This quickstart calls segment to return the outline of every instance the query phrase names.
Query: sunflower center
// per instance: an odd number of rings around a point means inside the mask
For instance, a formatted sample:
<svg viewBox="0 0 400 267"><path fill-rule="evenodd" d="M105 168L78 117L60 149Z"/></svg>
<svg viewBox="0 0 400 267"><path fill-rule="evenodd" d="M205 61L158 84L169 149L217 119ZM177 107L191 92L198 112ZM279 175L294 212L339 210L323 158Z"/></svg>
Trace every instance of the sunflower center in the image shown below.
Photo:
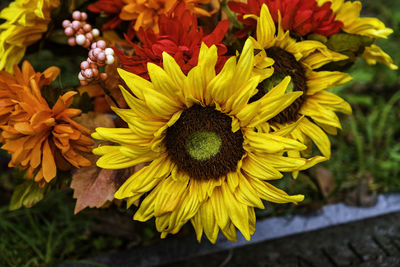
<svg viewBox="0 0 400 267"><path fill-rule="evenodd" d="M214 156L219 152L222 142L221 138L218 134L214 132L204 131L197 131L188 137L186 144L186 149L190 156L195 159L202 161L207 160Z"/></svg>
<svg viewBox="0 0 400 267"><path fill-rule="evenodd" d="M275 60L274 66L274 72L273 76L263 81L258 87L259 91L254 97L259 97L252 101L254 101L260 98L275 86L281 82L283 78L289 75L292 79L286 90L288 92L299 91L303 91L303 95L296 99L293 103L270 120L270 122L284 123L296 121L298 117L298 112L305 100L305 94L307 90L307 81L304 68L296 59L292 54L287 52L283 49L278 47L271 47L271 48L266 49L267 56Z"/></svg>
<svg viewBox="0 0 400 267"><path fill-rule="evenodd" d="M227 115L217 110L213 107L203 107L199 105L194 106L184 111L176 123L168 128L164 140L168 155L172 162L174 162L180 171L184 172L194 179L217 179L227 174L232 171L236 171L238 163L244 154L243 143L243 135L240 130L234 133L231 129L232 119Z"/></svg>

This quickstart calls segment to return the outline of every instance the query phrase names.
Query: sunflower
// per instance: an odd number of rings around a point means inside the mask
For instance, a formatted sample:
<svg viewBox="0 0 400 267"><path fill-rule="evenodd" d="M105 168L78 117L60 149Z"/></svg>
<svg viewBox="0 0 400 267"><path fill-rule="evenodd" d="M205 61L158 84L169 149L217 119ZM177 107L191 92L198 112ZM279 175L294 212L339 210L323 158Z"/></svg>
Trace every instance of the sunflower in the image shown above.
<svg viewBox="0 0 400 267"><path fill-rule="evenodd" d="M320 6L326 3L331 3L331 8L337 20L342 22L343 26L342 30L347 33L370 37L370 38L375 39L387 38L394 31L391 29L386 27L384 23L377 18L367 17L360 17L362 6L361 2L359 1L329 0L316 0ZM368 64L375 64L378 62L383 63L395 71L398 67L393 62L390 56L386 54L383 50L376 45L372 44L371 46L366 47L362 56Z"/></svg>
<svg viewBox="0 0 400 267"><path fill-rule="evenodd" d="M70 91L59 97L55 104L51 109L41 94L42 87L49 84L56 78L60 71L57 67L48 68L44 73L35 73L31 65L26 61L22 64L22 71L15 66L15 76L0 72L0 85L1 101L4 105L0 109L2 116L1 127L1 139L3 144L1 148L11 153L11 160L8 167L15 167L19 166L26 171L27 179L33 179L42 186L51 181L56 175L57 169L66 170L73 167L90 166L91 162L82 156L81 152L90 152L93 140L89 138L90 131L71 119L81 114L81 110L69 108L76 92Z"/></svg>
<svg viewBox="0 0 400 267"><path fill-rule="evenodd" d="M127 199L129 206L146 194L133 219L145 222L154 216L157 229L163 238L169 233L177 233L184 224L190 220L200 241L203 231L211 242L215 243L219 230L230 240L236 241L236 229L237 227L248 241L255 228L255 218L254 207L264 208L262 199L277 203L298 202L304 200L302 195L289 196L283 191L271 185L267 181L283 177L280 171L288 172L307 168L316 162L297 157L286 156L286 151L297 151L307 148L303 144L282 136L293 129L287 128L272 133L267 130L263 133L256 131L255 127L275 116L300 96L303 92L293 92L277 96L266 95L249 105L248 100L256 94L258 84L263 75L253 73L255 58L252 42L248 40L238 61L235 56L228 59L220 73L216 74L215 67L218 57L216 46L201 46L198 64L186 76L172 57L163 52L163 68L151 63L147 64L151 82L136 75L119 69L120 75L131 91L121 87L122 92L130 109L112 108L128 124L130 128L98 128L92 136L97 139L110 141L120 144L115 146L103 145L92 151L100 157L96 164L101 168L114 169L126 168L145 162L149 164L128 178L115 194L116 199ZM289 76L271 90L272 93L284 91L290 82Z"/></svg>
<svg viewBox="0 0 400 267"><path fill-rule="evenodd" d="M344 55L328 50L325 45L316 41L307 40L298 42L289 36L289 31L283 31L279 21L277 30L267 5L263 5L261 11L256 30L257 40L251 38L257 51L274 59L274 75L260 84L260 90L251 100L255 100L267 93L271 95L270 88L288 74L293 78L288 91L300 91L304 93L284 110L268 120L274 130L294 124L298 125L288 136L308 145L311 150L310 139L314 142L324 156L330 158L330 142L328 137L322 129L331 134L336 134L336 128L341 128L339 120L335 113L337 111L347 114L351 114L351 108L349 104L339 97L325 90L346 83L352 79L348 74L336 71L313 71L330 62L346 59ZM273 96L282 96L285 91L281 91ZM300 151L293 151L289 154L298 155Z"/></svg>
<svg viewBox="0 0 400 267"><path fill-rule="evenodd" d="M4 69L9 72L13 72L13 66L19 63L25 53L26 47L38 41L47 30L48 24L51 20L50 16L50 12L59 5L59 0L33 0L29 1L23 0L16 0L9 5L8 7L3 9L0 14L0 19L4 19L6 21L0 25L0 70Z"/></svg>

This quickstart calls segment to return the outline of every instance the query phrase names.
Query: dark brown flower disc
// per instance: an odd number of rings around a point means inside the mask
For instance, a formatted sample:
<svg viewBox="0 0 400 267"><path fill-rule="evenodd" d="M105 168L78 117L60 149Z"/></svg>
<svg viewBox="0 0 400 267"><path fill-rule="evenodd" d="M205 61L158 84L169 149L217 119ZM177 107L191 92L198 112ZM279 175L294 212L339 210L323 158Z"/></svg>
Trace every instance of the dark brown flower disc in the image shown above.
<svg viewBox="0 0 400 267"><path fill-rule="evenodd" d="M283 49L278 47L273 47L266 49L267 56L275 60L273 76L267 79L258 86L259 91L256 95L252 97L251 101L255 101L259 99L268 92L271 88L275 86L286 76L291 76L291 85L288 86L289 91L303 91L303 95L296 99L293 103L270 120L269 122L285 123L295 121L298 119L298 112L305 100L305 94L307 90L307 81L304 68L296 59L292 54L287 52Z"/></svg>
<svg viewBox="0 0 400 267"><path fill-rule="evenodd" d="M241 159L245 152L243 148L243 135L240 129L233 134L231 127L232 119L227 115L217 110L213 107L203 107L199 105L194 105L182 113L178 121L167 130L164 140L168 155L171 161L177 165L179 171L184 172L194 179L217 179L232 171L236 171L238 163Z"/></svg>

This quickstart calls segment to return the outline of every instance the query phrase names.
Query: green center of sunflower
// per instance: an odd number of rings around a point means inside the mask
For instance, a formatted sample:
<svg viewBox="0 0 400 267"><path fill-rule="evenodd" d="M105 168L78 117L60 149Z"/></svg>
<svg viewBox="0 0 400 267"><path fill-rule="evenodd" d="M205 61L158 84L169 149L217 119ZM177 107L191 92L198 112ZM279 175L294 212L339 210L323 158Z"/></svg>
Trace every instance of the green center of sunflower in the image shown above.
<svg viewBox="0 0 400 267"><path fill-rule="evenodd" d="M236 171L238 163L244 154L243 143L243 135L240 129L233 133L231 129L232 120L229 116L217 110L213 107L203 107L199 105L195 105L183 112L178 120L175 124L168 128L164 140L168 155L171 161L175 163L179 171L184 172L194 179L217 179L227 174L232 171Z"/></svg>
<svg viewBox="0 0 400 267"><path fill-rule="evenodd" d="M273 47L266 49L267 56L274 59L274 75L263 81L258 87L259 91L256 95L252 97L251 101L255 101L259 99L282 81L287 76L291 76L291 81L286 90L286 92L303 91L303 95L296 99L293 103L270 120L270 122L285 123L295 121L298 119L298 112L305 100L305 94L307 90L307 80L303 66L300 64L292 54L287 52L283 49L278 47Z"/></svg>
<svg viewBox="0 0 400 267"><path fill-rule="evenodd" d="M207 160L216 155L219 151L222 144L221 138L218 134L214 132L204 131L195 132L189 136L186 142L186 149L190 156L195 159L201 161Z"/></svg>

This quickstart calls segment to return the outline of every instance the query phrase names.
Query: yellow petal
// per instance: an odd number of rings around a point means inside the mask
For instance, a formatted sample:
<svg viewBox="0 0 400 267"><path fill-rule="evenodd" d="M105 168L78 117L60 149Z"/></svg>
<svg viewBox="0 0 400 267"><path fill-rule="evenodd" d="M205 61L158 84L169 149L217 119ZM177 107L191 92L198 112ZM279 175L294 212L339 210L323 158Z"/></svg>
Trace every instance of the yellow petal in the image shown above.
<svg viewBox="0 0 400 267"><path fill-rule="evenodd" d="M174 165L172 164L173 163L164 156L156 159L152 161L150 165L146 166L135 173L127 179L114 195L115 198L120 199L131 197L138 192L143 193L149 191L161 181L161 180L169 175Z"/></svg>
<svg viewBox="0 0 400 267"><path fill-rule="evenodd" d="M218 234L219 229L214 216L212 205L210 201L205 201L201 206L199 210L202 225L203 225L204 232L211 243L215 244Z"/></svg>
<svg viewBox="0 0 400 267"><path fill-rule="evenodd" d="M166 72L160 67L152 63L148 63L147 65L148 73L155 90L170 98L170 101L181 100L182 102L183 98L182 92L183 88L184 87L177 87L177 86Z"/></svg>
<svg viewBox="0 0 400 267"><path fill-rule="evenodd" d="M233 224L238 228L245 238L246 240L250 240L249 220L248 217L247 206L239 202L231 192L228 186L224 183L223 182L221 189L222 187L222 193L226 208L230 218Z"/></svg>
<svg viewBox="0 0 400 267"><path fill-rule="evenodd" d="M268 154L264 154L260 160L261 161L262 160L266 164L280 171L289 172L300 169L306 163L305 159L299 158L292 158L276 155Z"/></svg>
<svg viewBox="0 0 400 267"><path fill-rule="evenodd" d="M334 127L341 129L340 121L334 112L323 107L323 106L319 105L317 101L312 99L312 97L308 97L301 107L299 111L299 113L310 117L315 121Z"/></svg>
<svg viewBox="0 0 400 267"><path fill-rule="evenodd" d="M249 130L244 133L248 142L250 150L255 152L262 153L275 153L280 152L284 150L302 150L307 149L305 145L292 139L283 137L276 135L265 133L254 132Z"/></svg>
<svg viewBox="0 0 400 267"><path fill-rule="evenodd" d="M398 66L394 64L392 58L379 47L377 45L373 44L370 46L365 48L364 52L363 52L362 56L369 65L375 65L376 63L380 63L384 64L393 70L397 70Z"/></svg>
<svg viewBox="0 0 400 267"><path fill-rule="evenodd" d="M136 135L128 128L108 128L98 127L97 129L96 127L96 132L92 134L92 137L99 140L105 140L125 145L138 146L142 145L142 146L147 144L149 140L145 140L141 137Z"/></svg>
<svg viewBox="0 0 400 267"><path fill-rule="evenodd" d="M283 175L273 167L266 162L262 160L263 155L259 155L250 153L248 155L243 161L242 169L249 175L258 179L265 180L272 180L281 178Z"/></svg>
<svg viewBox="0 0 400 267"><path fill-rule="evenodd" d="M311 122L307 119L305 119L299 126L299 131L300 131L305 135L311 138L323 155L329 158L331 154L331 146L330 141L327 135L318 126Z"/></svg>
<svg viewBox="0 0 400 267"><path fill-rule="evenodd" d="M152 83L141 77L133 73L131 73L122 69L118 68L117 71L120 76L124 81L135 96L142 100L144 100L143 93L144 90L148 90L150 89L154 90L154 87Z"/></svg>
<svg viewBox="0 0 400 267"><path fill-rule="evenodd" d="M182 109L181 104L176 102L177 101L171 101L171 99L162 94L155 91L149 91L151 90L147 91L144 91L143 94L146 104L149 110L156 116L162 118L166 120L169 120L173 114Z"/></svg>
<svg viewBox="0 0 400 267"><path fill-rule="evenodd" d="M146 197L142 202L139 208L134 215L133 219L136 220L141 221L143 222L148 220L154 216L154 212L155 200L159 192L160 188L161 187L156 187L150 194L146 196Z"/></svg>
<svg viewBox="0 0 400 267"><path fill-rule="evenodd" d="M307 88L308 86L306 93L308 95L312 95L316 93L325 89L332 88L346 83L352 80L352 78L349 74L340 72L338 71L320 71L316 72L312 71L307 77Z"/></svg>
<svg viewBox="0 0 400 267"><path fill-rule="evenodd" d="M261 7L260 16L257 25L256 33L257 37L257 40L264 48L268 46L270 42L274 39L276 30L274 21L273 20L268 8L266 4L262 4L264 5Z"/></svg>
<svg viewBox="0 0 400 267"><path fill-rule="evenodd" d="M289 202L296 203L300 202L304 200L304 196L302 195L296 195L290 196L285 192L273 186L268 183L261 181L257 179L249 179L250 183L257 192L261 198L271 202L278 203L287 203Z"/></svg>
<svg viewBox="0 0 400 267"><path fill-rule="evenodd" d="M184 84L184 81L186 77L182 71L180 67L173 58L168 53L164 52L163 53L163 65L164 69L168 75L172 80L177 88L183 88Z"/></svg>
<svg viewBox="0 0 400 267"><path fill-rule="evenodd" d="M217 225L222 229L226 227L230 221L229 218L225 205L222 193L220 188L216 188L218 189L215 189L212 195L208 201L212 203L211 204Z"/></svg>
<svg viewBox="0 0 400 267"><path fill-rule="evenodd" d="M179 204L177 208L172 213L170 217L169 228L166 230L172 233L177 233L186 222L191 219L197 214L201 204L200 203L198 199L196 194L191 194L189 190L186 190L183 195L182 200Z"/></svg>
<svg viewBox="0 0 400 267"><path fill-rule="evenodd" d="M274 117L287 107L291 105L297 98L304 93L300 91L296 91L294 92L288 93L283 96L279 97L274 97L268 98L264 96L264 97L259 100L263 103L261 106L257 116L246 126L250 127L254 127L261 123L265 122Z"/></svg>
<svg viewBox="0 0 400 267"><path fill-rule="evenodd" d="M244 175L240 173L238 173L239 179L239 185L234 193L234 194L238 200L239 201L244 204L248 206L255 207L262 209L264 209L264 206L256 191L253 188Z"/></svg>
<svg viewBox="0 0 400 267"><path fill-rule="evenodd" d="M157 196L155 202L154 212L154 216L160 216L168 212L172 212L177 206L181 200L183 194L187 187L187 182L176 181L172 178L168 178L163 180L160 184L160 191Z"/></svg>

